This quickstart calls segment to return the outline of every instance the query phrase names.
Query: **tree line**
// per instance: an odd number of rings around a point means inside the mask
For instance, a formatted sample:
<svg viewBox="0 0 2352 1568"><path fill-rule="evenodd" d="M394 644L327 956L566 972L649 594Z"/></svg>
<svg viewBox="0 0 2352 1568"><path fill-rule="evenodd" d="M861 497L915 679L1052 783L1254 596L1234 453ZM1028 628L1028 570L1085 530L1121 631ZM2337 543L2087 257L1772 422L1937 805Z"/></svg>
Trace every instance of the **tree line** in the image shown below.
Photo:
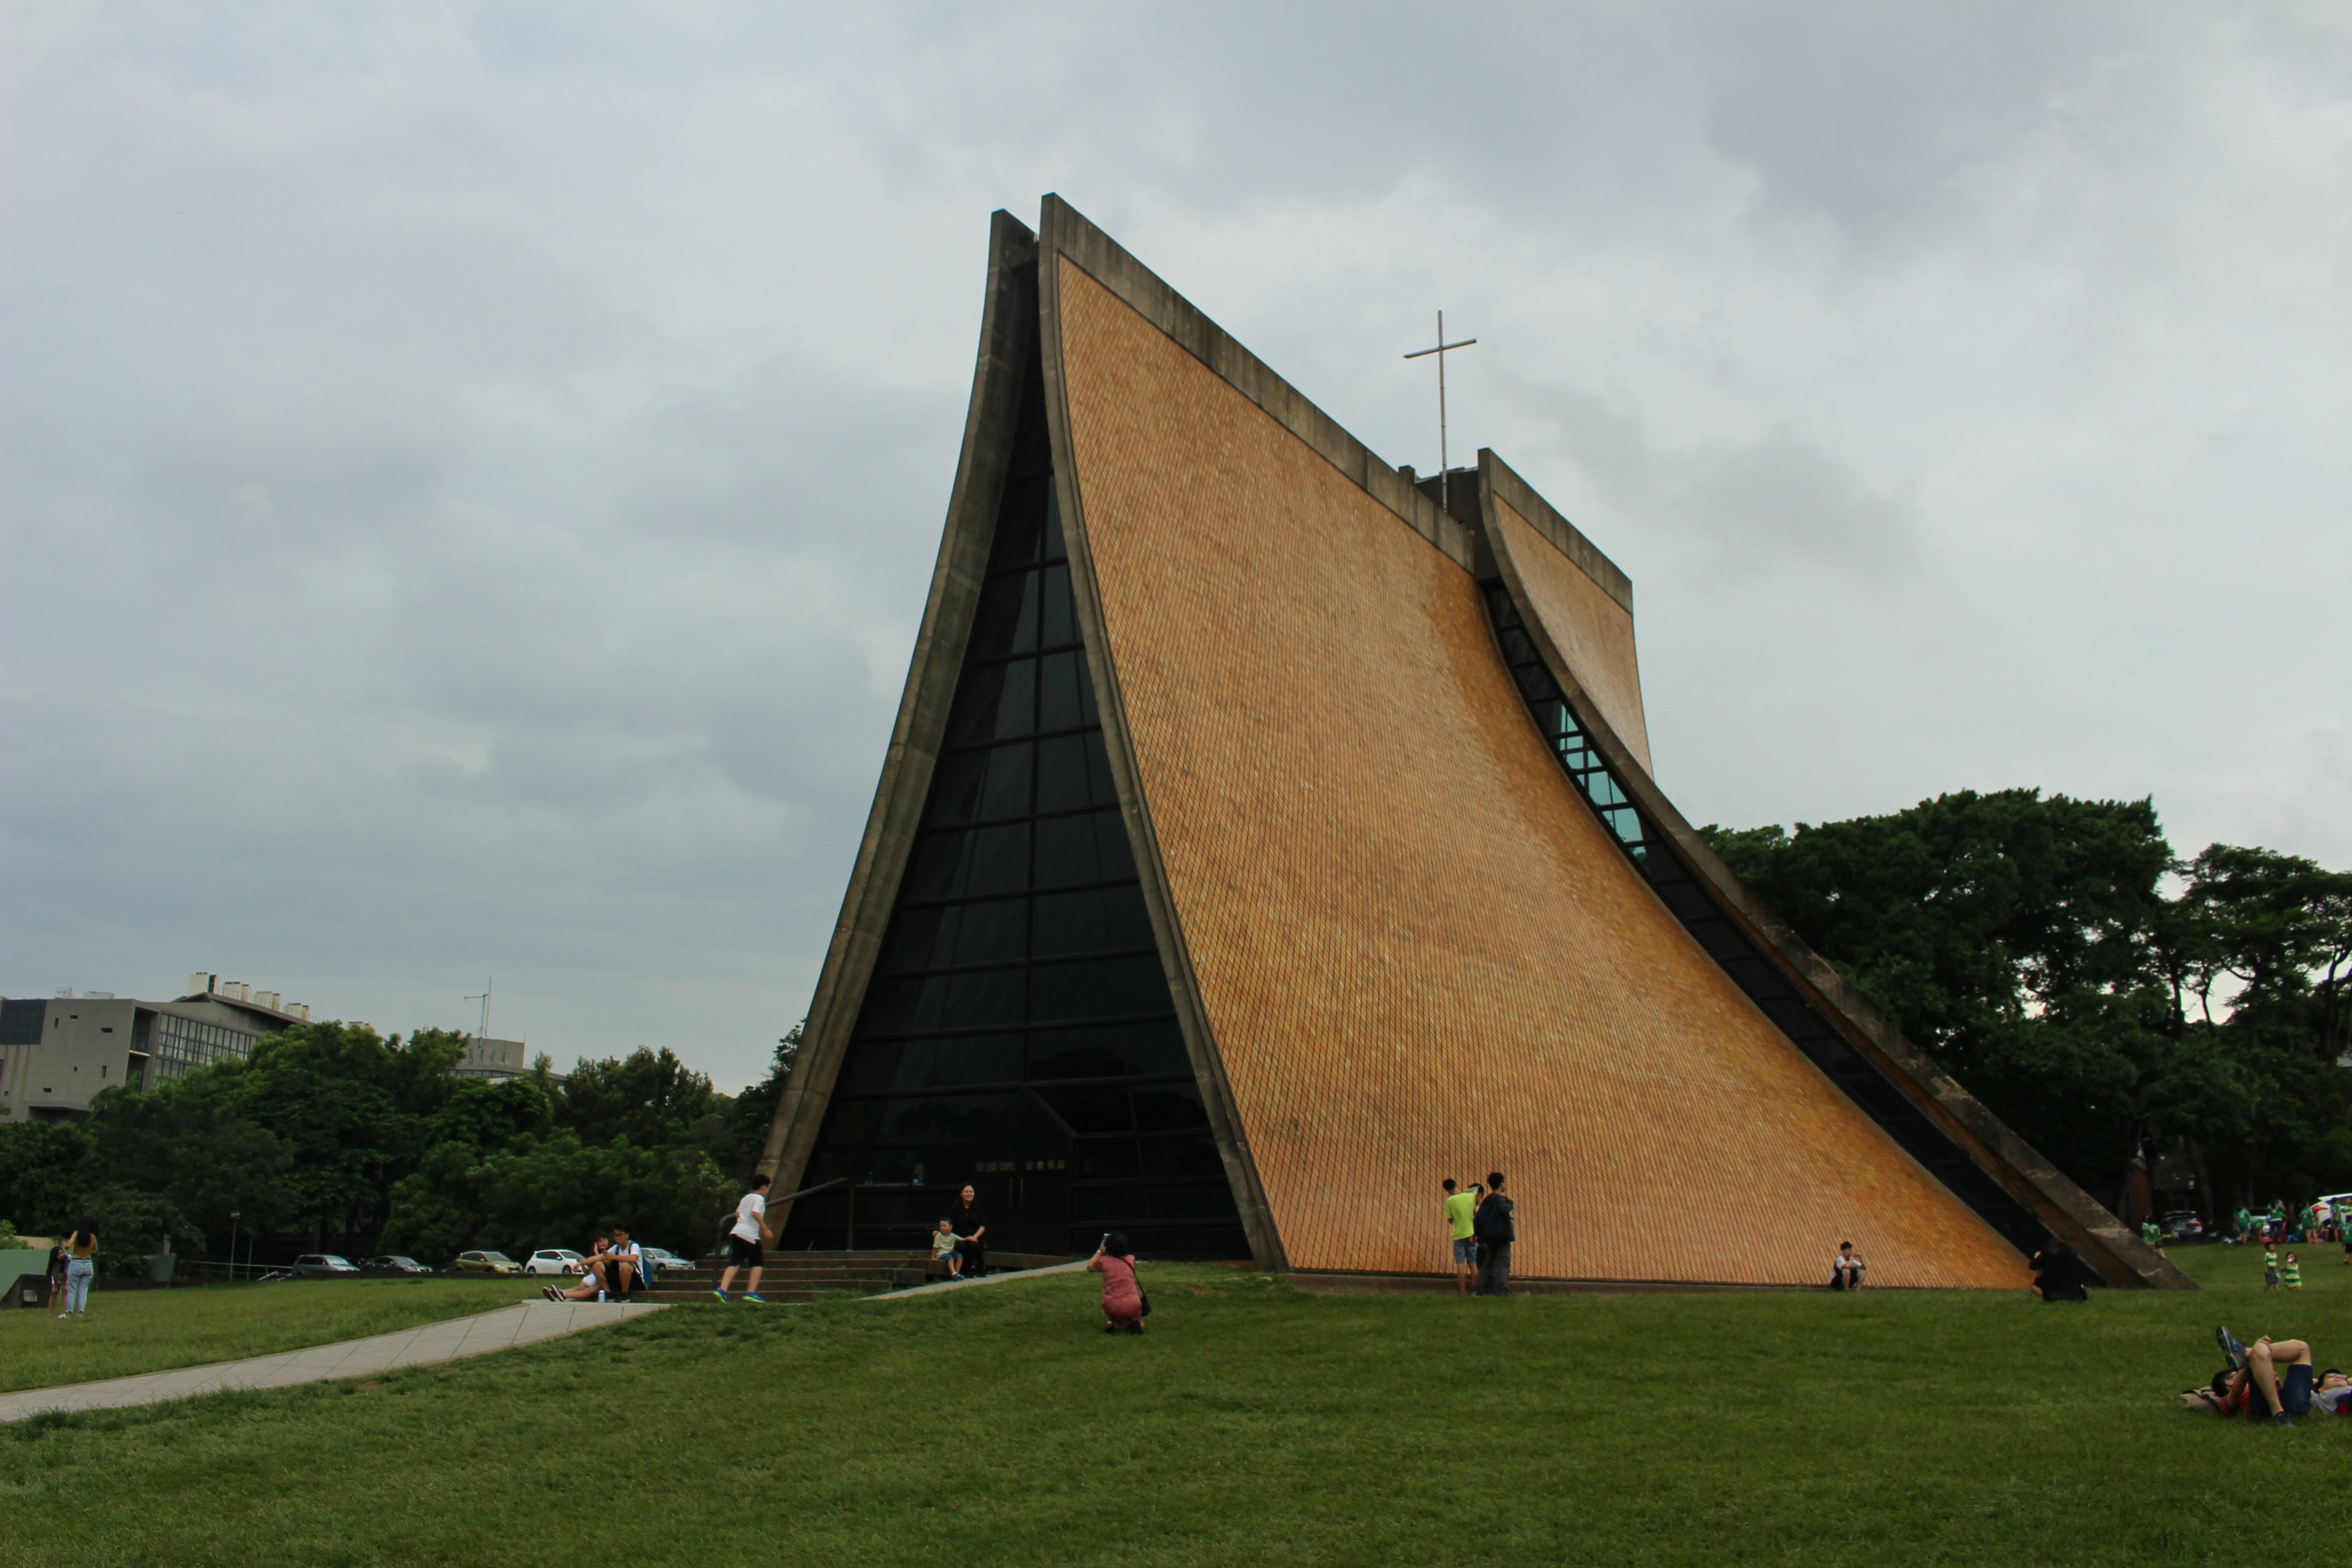
<svg viewBox="0 0 2352 1568"><path fill-rule="evenodd" d="M2270 849L2214 844L2188 860L2175 857L2151 802L2083 801L2019 790L1945 795L1899 812L1815 826L1700 831L1759 899L2006 1123L2101 1201L2117 1206L2136 1165L2190 1175L2209 1222L2231 1206L2352 1189L2352 1071L2338 1065L2352 1045L2352 875Z"/></svg>
<svg viewBox="0 0 2352 1568"><path fill-rule="evenodd" d="M109 1271L127 1270L167 1236L177 1253L222 1258L234 1233L239 1256L280 1262L303 1250L407 1253L436 1265L472 1247L520 1254L546 1246L580 1246L597 1225L625 1220L643 1239L693 1256L704 1250L761 1150L800 1038L798 1027L778 1044L768 1079L732 1097L665 1049L583 1061L560 1078L543 1055L530 1074L504 1080L457 1076L469 1037L438 1028L384 1037L365 1025L320 1021L263 1037L247 1058L223 1061L142 1092L114 1089L96 1097L84 1121L0 1126L0 1214L26 1234L61 1234L85 1217L94 1221Z"/></svg>

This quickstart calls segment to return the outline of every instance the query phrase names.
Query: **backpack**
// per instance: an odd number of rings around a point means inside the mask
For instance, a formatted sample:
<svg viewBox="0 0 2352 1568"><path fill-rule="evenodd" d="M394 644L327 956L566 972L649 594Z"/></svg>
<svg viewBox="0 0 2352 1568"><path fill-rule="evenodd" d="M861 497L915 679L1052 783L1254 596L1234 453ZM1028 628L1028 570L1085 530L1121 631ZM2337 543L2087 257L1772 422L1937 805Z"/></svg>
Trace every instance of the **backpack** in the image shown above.
<svg viewBox="0 0 2352 1568"><path fill-rule="evenodd" d="M1511 1199L1491 1196L1478 1206L1474 1222L1474 1233L1477 1240L1490 1246L1506 1246L1515 1241L1515 1226L1510 1214Z"/></svg>

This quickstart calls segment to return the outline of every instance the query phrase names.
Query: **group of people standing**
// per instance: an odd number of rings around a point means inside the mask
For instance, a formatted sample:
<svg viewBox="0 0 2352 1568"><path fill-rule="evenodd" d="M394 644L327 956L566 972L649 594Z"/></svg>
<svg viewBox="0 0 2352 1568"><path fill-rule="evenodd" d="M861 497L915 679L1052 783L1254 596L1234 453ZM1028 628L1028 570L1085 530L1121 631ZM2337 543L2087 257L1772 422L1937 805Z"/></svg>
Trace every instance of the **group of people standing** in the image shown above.
<svg viewBox="0 0 2352 1568"><path fill-rule="evenodd" d="M1443 1180L1444 1211L1450 1233L1458 1291L1462 1295L1508 1296L1511 1247L1515 1241L1514 1201L1503 1192L1507 1179L1501 1172L1491 1172L1483 1184L1474 1181L1465 1191L1451 1176Z"/></svg>

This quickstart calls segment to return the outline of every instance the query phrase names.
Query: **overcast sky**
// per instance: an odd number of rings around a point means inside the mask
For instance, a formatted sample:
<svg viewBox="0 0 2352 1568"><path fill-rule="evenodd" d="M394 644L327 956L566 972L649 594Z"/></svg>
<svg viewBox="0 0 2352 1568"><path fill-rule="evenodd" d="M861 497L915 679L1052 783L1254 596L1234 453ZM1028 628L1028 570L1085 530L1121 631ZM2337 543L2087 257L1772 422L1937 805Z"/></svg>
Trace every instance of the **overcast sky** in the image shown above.
<svg viewBox="0 0 2352 1568"><path fill-rule="evenodd" d="M956 458L981 306L988 214L1058 190L1391 462L1437 463L1428 342L1435 309L1478 343L1450 372L1454 453L1492 445L1632 574L1658 777L1695 822L1825 821L1969 786L2157 799L2177 848L2252 842L2351 866L2352 27L2342 6L1734 5L1307 6L62 5L0 8L0 991L168 994L200 967L390 1029L470 1024L465 995L497 976L492 1030L571 1058L666 1044L731 1089L754 1077L813 992L905 672Z"/></svg>

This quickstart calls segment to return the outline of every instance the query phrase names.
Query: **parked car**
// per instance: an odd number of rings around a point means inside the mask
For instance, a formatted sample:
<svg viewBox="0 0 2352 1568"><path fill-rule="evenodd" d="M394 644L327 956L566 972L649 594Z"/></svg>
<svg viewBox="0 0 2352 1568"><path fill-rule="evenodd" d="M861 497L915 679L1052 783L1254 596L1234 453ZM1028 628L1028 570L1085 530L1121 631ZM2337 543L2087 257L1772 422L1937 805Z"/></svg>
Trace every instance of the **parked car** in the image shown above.
<svg viewBox="0 0 2352 1568"><path fill-rule="evenodd" d="M514 1275L521 1272L521 1267L501 1252L488 1250L470 1250L459 1254L451 1271L461 1274L493 1275Z"/></svg>
<svg viewBox="0 0 2352 1568"><path fill-rule="evenodd" d="M640 1247L648 1268L655 1273L692 1270L698 1266L691 1260L679 1257L667 1249L655 1247Z"/></svg>
<svg viewBox="0 0 2352 1568"><path fill-rule="evenodd" d="M582 1272L585 1260L584 1256L573 1250L562 1248L548 1248L535 1251L523 1266L522 1272L528 1275L577 1275Z"/></svg>
<svg viewBox="0 0 2352 1568"><path fill-rule="evenodd" d="M2170 1211L2163 1215L2160 1224L2169 1240L2176 1243L2206 1239L2206 1231L2201 1218L2194 1211Z"/></svg>
<svg viewBox="0 0 2352 1568"><path fill-rule="evenodd" d="M310 1254L299 1256L292 1267L293 1273L299 1278L326 1278L355 1276L361 1273L360 1268L339 1255Z"/></svg>
<svg viewBox="0 0 2352 1568"><path fill-rule="evenodd" d="M421 1276L433 1274L434 1270L413 1258L403 1255L380 1255L363 1260L360 1267L362 1274L394 1276Z"/></svg>

